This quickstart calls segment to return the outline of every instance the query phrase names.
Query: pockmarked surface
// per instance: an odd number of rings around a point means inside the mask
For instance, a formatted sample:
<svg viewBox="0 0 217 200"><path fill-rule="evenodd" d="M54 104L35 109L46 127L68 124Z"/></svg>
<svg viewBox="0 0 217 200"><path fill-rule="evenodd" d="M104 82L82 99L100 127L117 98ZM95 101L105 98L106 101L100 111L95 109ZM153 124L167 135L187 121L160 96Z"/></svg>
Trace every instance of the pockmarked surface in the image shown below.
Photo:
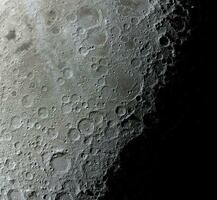
<svg viewBox="0 0 217 200"><path fill-rule="evenodd" d="M157 91L166 84L165 75L168 69L174 65L176 54L175 45L181 45L187 39L190 32L188 25L189 15L186 0L184 4L177 0L61 0L0 0L0 7L0 199L15 200L41 200L99 199L106 190L106 178L107 172L118 156L121 150L129 141L145 132L146 126L143 121L143 117L154 110Z"/></svg>

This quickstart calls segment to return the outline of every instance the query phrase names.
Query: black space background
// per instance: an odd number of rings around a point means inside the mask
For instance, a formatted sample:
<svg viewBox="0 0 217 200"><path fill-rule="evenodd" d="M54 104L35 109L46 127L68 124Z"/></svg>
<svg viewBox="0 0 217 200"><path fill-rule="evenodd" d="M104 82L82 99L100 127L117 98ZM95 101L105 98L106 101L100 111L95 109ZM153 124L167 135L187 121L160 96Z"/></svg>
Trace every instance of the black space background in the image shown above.
<svg viewBox="0 0 217 200"><path fill-rule="evenodd" d="M194 2L197 8L192 14L192 22L194 29L190 40L181 48L182 54L181 58L177 65L178 73L172 78L169 84L166 88L162 89L158 97L157 111L156 115L150 116L146 119L152 122L154 118L159 118L159 123L149 130L146 137L143 136L131 142L124 150L120 158L120 171L110 173L108 182L109 188L107 196L107 200L156 200L165 199L169 200L184 199L208 199L208 190L205 189L209 182L208 177L210 166L209 158L212 150L211 140L210 136L216 134L215 125L214 98L216 91L216 64L217 52L216 48L217 26L217 8L215 11L215 0L195 0Z"/></svg>

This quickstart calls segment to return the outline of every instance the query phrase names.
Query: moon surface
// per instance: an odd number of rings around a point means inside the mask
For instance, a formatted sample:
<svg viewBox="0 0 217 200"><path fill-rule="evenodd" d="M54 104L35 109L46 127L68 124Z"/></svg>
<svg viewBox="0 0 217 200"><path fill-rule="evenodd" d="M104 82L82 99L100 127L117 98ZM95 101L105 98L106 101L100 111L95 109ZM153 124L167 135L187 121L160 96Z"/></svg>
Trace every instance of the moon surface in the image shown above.
<svg viewBox="0 0 217 200"><path fill-rule="evenodd" d="M158 90L166 84L166 73L170 67L174 65L176 58L176 44L180 45L187 40L190 32L188 26L189 16L188 7L179 0L112 0L108 1L98 0L0 0L0 199L7 200L62 200L99 199L106 192L106 180L107 172L113 165L123 147L131 140L145 133L146 124L142 121L145 115L155 110L155 100Z"/></svg>

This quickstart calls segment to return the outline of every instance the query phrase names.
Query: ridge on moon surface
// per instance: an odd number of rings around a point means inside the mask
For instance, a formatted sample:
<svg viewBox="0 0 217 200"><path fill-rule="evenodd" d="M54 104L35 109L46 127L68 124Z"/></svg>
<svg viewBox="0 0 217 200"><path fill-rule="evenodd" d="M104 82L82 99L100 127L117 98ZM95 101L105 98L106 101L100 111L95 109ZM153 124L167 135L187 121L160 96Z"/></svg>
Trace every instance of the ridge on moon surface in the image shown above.
<svg viewBox="0 0 217 200"><path fill-rule="evenodd" d="M188 6L177 0L119 0L115 1L91 0L64 0L60 1L46 0L1 0L0 5L0 190L0 199L17 200L31 199L56 200L63 200L98 199L103 196L106 190L106 176L108 171L114 163L120 152L127 143L145 132L146 125L143 121L144 116L155 110L155 100L158 90L166 84L166 73L170 67L174 65L176 56L176 44L182 45L188 38L190 30L188 26L189 16ZM174 18L181 21L178 25L172 23Z"/></svg>

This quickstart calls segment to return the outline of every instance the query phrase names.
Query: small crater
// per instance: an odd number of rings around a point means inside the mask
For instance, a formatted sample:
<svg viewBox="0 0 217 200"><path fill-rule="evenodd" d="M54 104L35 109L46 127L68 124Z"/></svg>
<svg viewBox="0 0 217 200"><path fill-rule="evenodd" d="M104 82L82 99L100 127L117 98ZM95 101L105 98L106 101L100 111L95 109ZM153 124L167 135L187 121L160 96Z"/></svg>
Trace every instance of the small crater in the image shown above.
<svg viewBox="0 0 217 200"><path fill-rule="evenodd" d="M23 96L21 100L23 107L28 108L32 107L34 99L33 97L29 95L24 95L26 96Z"/></svg>
<svg viewBox="0 0 217 200"><path fill-rule="evenodd" d="M91 111L89 115L90 121L91 119L94 123L94 124L98 125L102 123L103 121L103 117L102 113L101 113L97 111L92 111L92 113Z"/></svg>
<svg viewBox="0 0 217 200"><path fill-rule="evenodd" d="M78 130L83 134L87 135L91 135L93 133L94 129L94 125L89 119L85 118L81 119L78 123Z"/></svg>
<svg viewBox="0 0 217 200"><path fill-rule="evenodd" d="M8 200L22 200L23 199L22 196L21 192L19 190L15 189L10 189L7 194Z"/></svg>
<svg viewBox="0 0 217 200"><path fill-rule="evenodd" d="M55 200L72 200L71 196L67 193L61 192L62 193L58 193L55 198Z"/></svg>
<svg viewBox="0 0 217 200"><path fill-rule="evenodd" d="M67 158L65 154L61 153L57 153L53 155L50 162L51 166L53 169L55 174L67 173L70 169L71 167L71 163L69 159Z"/></svg>
<svg viewBox="0 0 217 200"><path fill-rule="evenodd" d="M54 139L58 137L58 131L54 128L49 128L47 131L47 135L50 139Z"/></svg>
<svg viewBox="0 0 217 200"><path fill-rule="evenodd" d="M38 116L42 119L46 119L47 118L49 114L47 109L48 108L42 107L38 109Z"/></svg>
<svg viewBox="0 0 217 200"><path fill-rule="evenodd" d="M17 129L21 128L21 127L23 123L22 119L18 116L13 116L11 119L11 127L13 130L17 130Z"/></svg>
<svg viewBox="0 0 217 200"><path fill-rule="evenodd" d="M66 68L63 70L63 74L64 78L69 79L73 77L73 73L71 69L70 68Z"/></svg>
<svg viewBox="0 0 217 200"><path fill-rule="evenodd" d="M16 32L14 28L12 31L11 29L5 37L9 40L14 40L16 37Z"/></svg>
<svg viewBox="0 0 217 200"><path fill-rule="evenodd" d="M115 111L116 111L116 114L120 117L124 116L126 113L127 112L125 107L123 106L118 106Z"/></svg>
<svg viewBox="0 0 217 200"><path fill-rule="evenodd" d="M68 103L63 103L61 107L61 110L62 114L65 114L63 115L68 114L72 112L72 106L70 102Z"/></svg>
<svg viewBox="0 0 217 200"><path fill-rule="evenodd" d="M72 141L78 141L80 138L80 134L78 130L74 128L70 128L67 133L67 137Z"/></svg>

